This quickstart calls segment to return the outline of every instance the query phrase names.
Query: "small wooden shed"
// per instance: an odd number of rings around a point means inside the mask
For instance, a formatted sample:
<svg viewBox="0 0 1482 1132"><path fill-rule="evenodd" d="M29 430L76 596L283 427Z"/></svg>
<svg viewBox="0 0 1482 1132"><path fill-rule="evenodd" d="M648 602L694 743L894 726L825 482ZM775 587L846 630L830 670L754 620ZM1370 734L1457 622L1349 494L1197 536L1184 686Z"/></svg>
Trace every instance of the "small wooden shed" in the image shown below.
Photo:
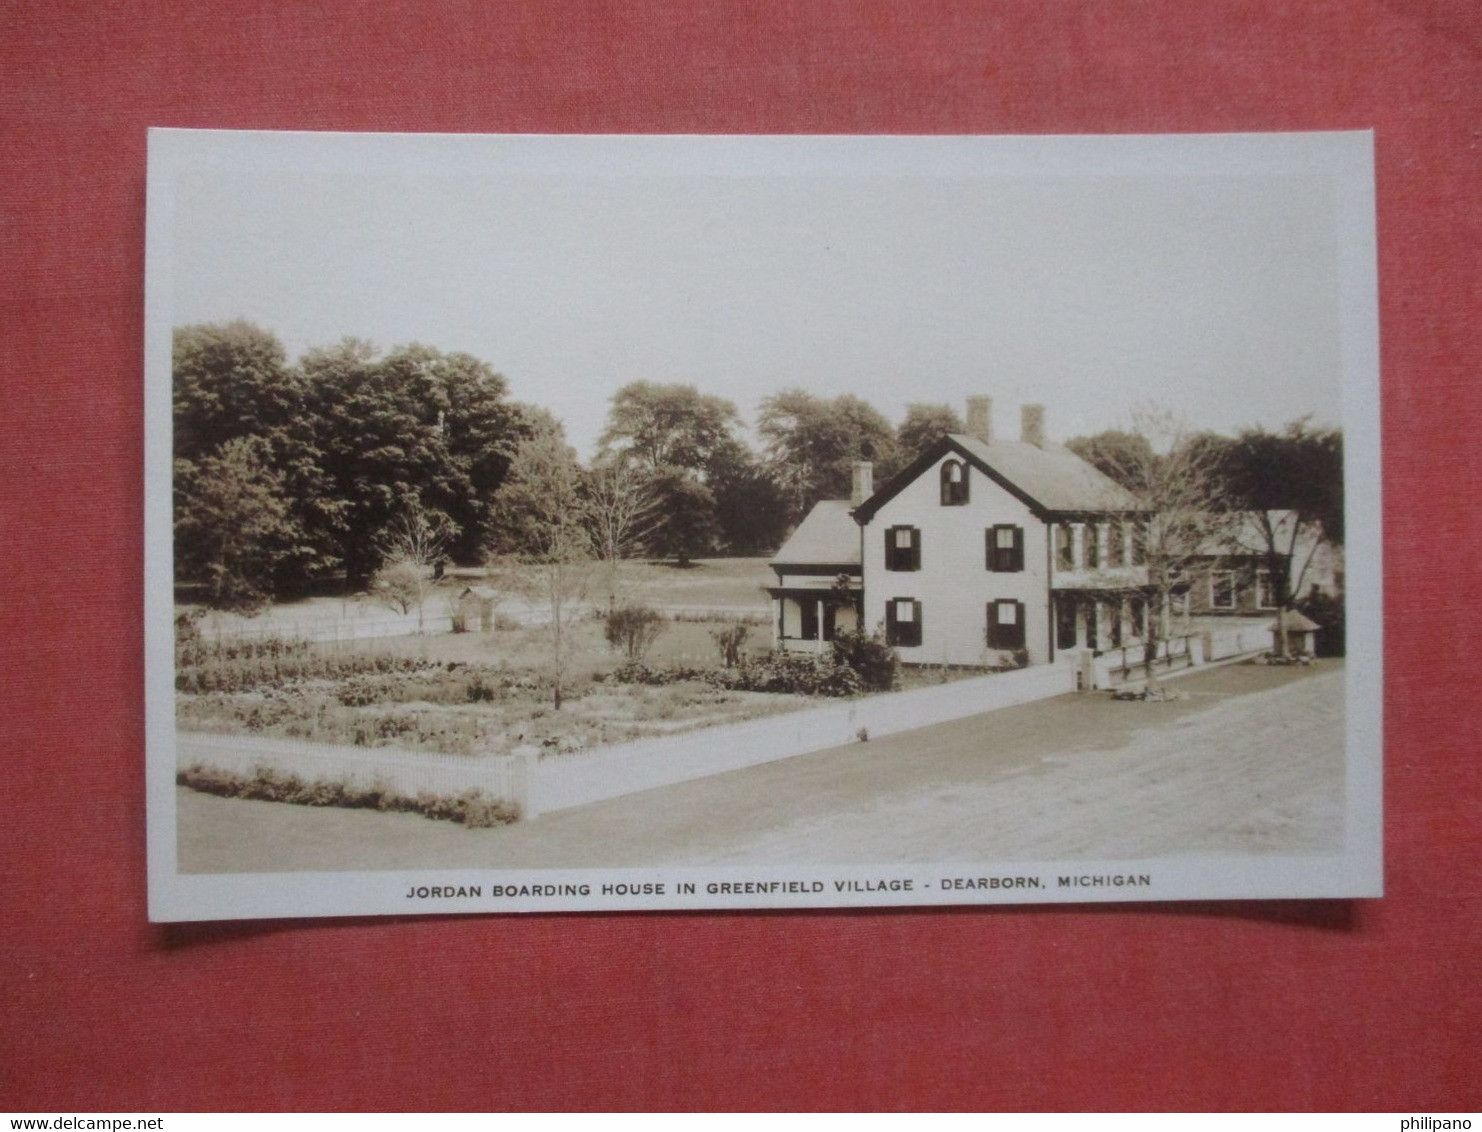
<svg viewBox="0 0 1482 1132"><path fill-rule="evenodd" d="M1286 610L1270 624L1273 651L1279 647L1279 630L1285 627L1289 655L1302 655L1314 656L1316 652L1315 638L1320 626L1297 610Z"/></svg>
<svg viewBox="0 0 1482 1132"><path fill-rule="evenodd" d="M486 632L494 628L495 609L499 595L495 590L488 586L466 586L457 598L457 615L454 626L461 625L463 631L476 630Z"/></svg>

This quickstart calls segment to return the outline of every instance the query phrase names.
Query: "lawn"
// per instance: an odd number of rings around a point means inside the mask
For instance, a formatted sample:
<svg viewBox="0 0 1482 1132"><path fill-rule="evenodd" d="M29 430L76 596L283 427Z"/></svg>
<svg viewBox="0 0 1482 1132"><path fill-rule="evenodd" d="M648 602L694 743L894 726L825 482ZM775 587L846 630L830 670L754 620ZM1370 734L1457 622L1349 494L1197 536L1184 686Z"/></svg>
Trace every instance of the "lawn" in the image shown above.
<svg viewBox="0 0 1482 1132"><path fill-rule="evenodd" d="M344 642L449 630L453 605L465 586L486 584L490 580L484 569L455 569L431 591L420 611L401 612L367 593L310 597L275 604L251 616L202 610L183 602L179 608L196 610L203 635L222 640L271 636L329 642ZM702 559L683 569L668 563L628 562L619 565L618 600L640 602L672 614L701 615L709 613L752 618L764 625L770 622L770 601L763 588L774 580L764 558ZM511 590L502 593L496 609L507 620L527 622L541 617L541 605ZM592 607L605 605L607 586L595 570L585 603Z"/></svg>

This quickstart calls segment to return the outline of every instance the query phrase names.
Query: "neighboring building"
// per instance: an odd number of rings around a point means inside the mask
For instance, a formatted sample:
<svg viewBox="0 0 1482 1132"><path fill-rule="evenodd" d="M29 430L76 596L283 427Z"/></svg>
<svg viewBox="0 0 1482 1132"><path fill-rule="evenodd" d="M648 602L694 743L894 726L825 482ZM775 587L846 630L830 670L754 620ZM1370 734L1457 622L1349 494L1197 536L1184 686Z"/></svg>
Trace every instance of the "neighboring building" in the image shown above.
<svg viewBox="0 0 1482 1132"><path fill-rule="evenodd" d="M1297 610L1286 610L1271 622L1272 646L1273 651L1279 649L1280 630L1284 629L1287 637L1287 655L1316 655L1316 635L1322 629L1319 625Z"/></svg>
<svg viewBox="0 0 1482 1132"><path fill-rule="evenodd" d="M1145 516L1129 493L1067 449L1045 442L1043 407L1025 405L1019 441L994 440L988 397L968 401L968 433L945 436L875 491L868 464L856 465L854 498L819 502L771 562L779 583L772 588L775 641L780 647L821 651L833 636L862 622L867 632L879 629L907 663L973 666L1050 663L1062 651L1114 648L1140 639L1146 627Z"/></svg>
<svg viewBox="0 0 1482 1132"><path fill-rule="evenodd" d="M479 631L488 632L494 628L495 612L499 599L499 593L489 586L466 586L457 597L455 616L455 626L462 625L461 631Z"/></svg>
<svg viewBox="0 0 1482 1132"><path fill-rule="evenodd" d="M1269 549L1273 544L1285 553L1278 555L1287 570L1293 599L1299 601L1316 587L1332 594L1343 590L1341 551L1322 541L1318 531L1309 525L1298 529L1296 512L1288 510L1248 513L1234 520L1229 533L1209 539L1201 554L1188 562L1187 612L1199 616L1260 616L1278 609L1277 586L1273 581Z"/></svg>

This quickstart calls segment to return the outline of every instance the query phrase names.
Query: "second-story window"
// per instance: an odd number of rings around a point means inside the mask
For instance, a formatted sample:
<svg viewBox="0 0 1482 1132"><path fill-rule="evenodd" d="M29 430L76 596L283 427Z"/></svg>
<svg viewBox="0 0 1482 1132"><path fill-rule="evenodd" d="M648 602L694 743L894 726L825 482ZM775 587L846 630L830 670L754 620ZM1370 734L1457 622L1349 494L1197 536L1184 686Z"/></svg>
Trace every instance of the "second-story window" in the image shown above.
<svg viewBox="0 0 1482 1132"><path fill-rule="evenodd" d="M956 460L947 460L940 467L941 502L942 506L964 505L968 503L968 471L966 463Z"/></svg>
<svg viewBox="0 0 1482 1132"><path fill-rule="evenodd" d="M893 571L916 571L920 569L920 530L909 526L894 526L886 530L885 563L886 569Z"/></svg>
<svg viewBox="0 0 1482 1132"><path fill-rule="evenodd" d="M1070 571L1074 569L1074 539L1072 527L1067 523L1061 523L1054 530L1056 546L1056 569L1063 571Z"/></svg>
<svg viewBox="0 0 1482 1132"><path fill-rule="evenodd" d="M1262 609L1277 609L1276 590L1272 573L1268 568L1259 568L1256 573L1256 605Z"/></svg>
<svg viewBox="0 0 1482 1132"><path fill-rule="evenodd" d="M1018 572L1024 569L1023 528L1014 525L1000 524L989 528L986 533L987 550L986 555L986 565L988 570L996 572Z"/></svg>
<svg viewBox="0 0 1482 1132"><path fill-rule="evenodd" d="M1084 569L1093 570L1100 568L1099 525L1095 523L1086 523L1083 527Z"/></svg>
<svg viewBox="0 0 1482 1132"><path fill-rule="evenodd" d="M1106 566L1111 567L1119 567L1125 564L1126 558L1125 552L1126 531L1122 523L1112 523L1108 529L1108 537L1106 547Z"/></svg>
<svg viewBox="0 0 1482 1132"><path fill-rule="evenodd" d="M1132 524L1131 553L1129 565L1137 566L1145 564L1147 556L1148 538L1148 528L1146 523L1142 521L1136 521Z"/></svg>

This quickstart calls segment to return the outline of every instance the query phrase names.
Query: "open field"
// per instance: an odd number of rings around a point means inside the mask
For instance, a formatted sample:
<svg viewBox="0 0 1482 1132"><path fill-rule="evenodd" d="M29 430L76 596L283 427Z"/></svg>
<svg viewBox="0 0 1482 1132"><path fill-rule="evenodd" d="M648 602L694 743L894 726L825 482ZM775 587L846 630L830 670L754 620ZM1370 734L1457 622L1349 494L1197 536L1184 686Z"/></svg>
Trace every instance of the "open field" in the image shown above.
<svg viewBox="0 0 1482 1132"><path fill-rule="evenodd" d="M402 613L366 593L311 597L274 604L252 616L206 611L200 627L205 636L222 639L275 636L331 642L449 630L453 602L467 585L486 583L485 571L473 569L455 569L432 590L420 612ZM618 593L623 600L643 602L668 613L714 612L729 616L751 616L766 624L769 618L769 599L762 589L774 579L763 558L699 559L682 569L667 563L627 562L620 564ZM506 617L523 623L538 622L546 617L539 604L511 591L503 595L497 610ZM595 579L587 601L594 607L605 602L606 585Z"/></svg>
<svg viewBox="0 0 1482 1132"><path fill-rule="evenodd" d="M506 868L858 863L1152 857L1199 853L1267 854L1336 851L1343 842L1344 688L1341 661L1306 669L1240 665L1210 670L1178 681L1188 700L1153 704L1121 704L1099 695L1068 696L634 795L490 831L455 828L408 815L310 809L274 803L221 799L183 790L177 795L181 870L200 873L477 867Z"/></svg>

